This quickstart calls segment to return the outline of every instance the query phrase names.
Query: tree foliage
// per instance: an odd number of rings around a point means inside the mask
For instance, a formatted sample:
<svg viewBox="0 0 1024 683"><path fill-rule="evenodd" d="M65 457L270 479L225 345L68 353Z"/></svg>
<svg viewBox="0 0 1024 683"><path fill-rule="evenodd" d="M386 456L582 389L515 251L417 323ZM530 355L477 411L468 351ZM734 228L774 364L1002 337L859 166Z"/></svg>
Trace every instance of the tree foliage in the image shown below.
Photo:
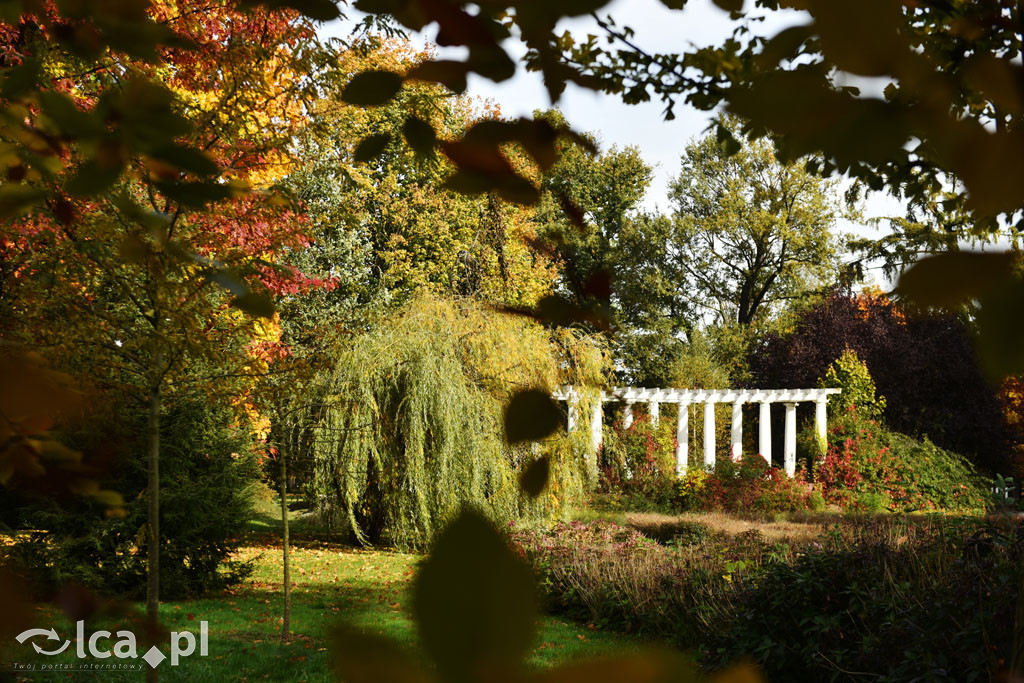
<svg viewBox="0 0 1024 683"><path fill-rule="evenodd" d="M819 386L826 387L841 388L841 393L832 399L833 412L843 412L853 406L861 416L867 419L878 419L886 408L885 397L877 395L875 384L866 365L853 349L845 349L841 355L827 368L825 374L819 381Z"/></svg>
<svg viewBox="0 0 1024 683"><path fill-rule="evenodd" d="M589 475L584 459L590 432L581 429L543 444L541 451L551 460L551 476L546 492L533 502L519 492L519 473L535 456L529 444L511 446L504 443L503 405L525 386L551 391L566 380L581 385L598 383L604 362L600 348L568 335L567 355L542 327L524 319L488 311L470 300L450 302L421 295L398 314L384 319L347 345L320 389L311 445L316 462L314 490L318 506L329 518L348 526L361 542L417 547L425 544L466 505L477 508L497 522L558 517L583 495Z"/></svg>
<svg viewBox="0 0 1024 683"><path fill-rule="evenodd" d="M770 387L815 386L826 373L829 366L849 348L866 364L880 394L886 397L884 421L890 428L918 438L926 434L936 445L972 458L976 464L993 471L1006 471L1007 437L996 391L982 375L967 327L956 316L908 317L901 308L883 295L868 293L851 297L838 292L800 312L791 330L768 335L751 352L752 385Z"/></svg>
<svg viewBox="0 0 1024 683"><path fill-rule="evenodd" d="M675 223L672 240L679 270L685 274L685 281L676 286L689 294L691 306L716 322L748 325L779 310L780 306L812 290L827 286L837 279L839 239L833 232L839 212L835 182L824 181L808 172L801 164L779 162L771 143L761 140L731 148L731 139L709 135L685 148L680 174L671 185L670 197L675 207ZM737 121L729 118L718 124L728 131L736 128Z"/></svg>

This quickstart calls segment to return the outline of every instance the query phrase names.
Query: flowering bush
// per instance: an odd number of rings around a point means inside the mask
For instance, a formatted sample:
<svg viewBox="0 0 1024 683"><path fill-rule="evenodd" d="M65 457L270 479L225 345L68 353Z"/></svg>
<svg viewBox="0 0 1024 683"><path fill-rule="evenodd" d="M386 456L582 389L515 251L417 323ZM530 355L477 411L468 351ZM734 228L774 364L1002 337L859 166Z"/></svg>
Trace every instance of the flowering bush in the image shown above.
<svg viewBox="0 0 1024 683"><path fill-rule="evenodd" d="M824 509L825 499L808 483L804 470L798 470L795 477L788 477L784 471L772 467L758 454L745 455L739 462L728 459L719 460L713 472L688 473L676 486L679 493L678 502L683 509L768 513Z"/></svg>
<svg viewBox="0 0 1024 683"><path fill-rule="evenodd" d="M616 420L606 434L599 458L600 480L601 487L606 491L615 490L637 493L655 498L664 498L675 477L675 451L676 443L673 420L661 420L657 425L653 424L649 415L641 414L636 416L631 425L627 429L621 420Z"/></svg>
<svg viewBox="0 0 1024 683"><path fill-rule="evenodd" d="M927 440L919 441L887 429L874 420L865 418L855 406L849 406L833 423L829 430L826 456L817 462L814 469L814 478L827 501L841 506L868 510L884 509L893 511L936 510L976 510L984 508L987 498L985 482L965 458L936 446Z"/></svg>

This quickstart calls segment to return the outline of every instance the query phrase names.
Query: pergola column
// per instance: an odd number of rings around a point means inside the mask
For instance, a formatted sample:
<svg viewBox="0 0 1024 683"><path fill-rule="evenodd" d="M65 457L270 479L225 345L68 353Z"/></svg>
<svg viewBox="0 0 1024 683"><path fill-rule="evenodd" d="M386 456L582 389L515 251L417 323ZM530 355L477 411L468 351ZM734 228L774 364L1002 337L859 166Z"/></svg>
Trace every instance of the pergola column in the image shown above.
<svg viewBox="0 0 1024 683"><path fill-rule="evenodd" d="M706 469L713 470L715 466L715 403L711 401L704 402L704 465Z"/></svg>
<svg viewBox="0 0 1024 683"><path fill-rule="evenodd" d="M827 450L827 396L816 401L815 408L815 419L816 433L820 455L824 456Z"/></svg>
<svg viewBox="0 0 1024 683"><path fill-rule="evenodd" d="M657 427L660 417L660 403L656 401L649 402L649 412L651 424L653 427Z"/></svg>
<svg viewBox="0 0 1024 683"><path fill-rule="evenodd" d="M596 473L597 469L597 454L602 444L602 426L603 419L602 402L599 396L597 397L591 410L590 422L591 460L590 465L592 472Z"/></svg>
<svg viewBox="0 0 1024 683"><path fill-rule="evenodd" d="M731 429L731 457L733 461L739 461L742 457L742 409L743 403L739 401L732 402Z"/></svg>
<svg viewBox="0 0 1024 683"><path fill-rule="evenodd" d="M795 476L796 460L796 402L786 402L784 441L784 466L786 474L791 477Z"/></svg>
<svg viewBox="0 0 1024 683"><path fill-rule="evenodd" d="M576 424L576 414L579 402L578 398L573 392L567 401L567 432L571 433L575 430Z"/></svg>
<svg viewBox="0 0 1024 683"><path fill-rule="evenodd" d="M626 401L624 405L623 416L623 425L624 429L628 429L632 426L633 422L633 401Z"/></svg>
<svg viewBox="0 0 1024 683"><path fill-rule="evenodd" d="M772 448L771 437L770 402L766 401L762 401L759 406L759 454L771 465L771 454Z"/></svg>
<svg viewBox="0 0 1024 683"><path fill-rule="evenodd" d="M688 420L690 403L678 403L679 410L678 415L676 441L677 439L676 452L676 471L678 476L682 476L686 473L688 466Z"/></svg>

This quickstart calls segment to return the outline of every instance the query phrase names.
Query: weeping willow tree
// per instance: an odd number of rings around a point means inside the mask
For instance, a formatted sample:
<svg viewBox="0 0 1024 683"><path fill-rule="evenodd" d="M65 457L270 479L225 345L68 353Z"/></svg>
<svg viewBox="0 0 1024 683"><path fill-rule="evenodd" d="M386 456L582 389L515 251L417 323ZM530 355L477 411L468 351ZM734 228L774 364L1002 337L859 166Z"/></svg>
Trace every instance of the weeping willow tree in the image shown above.
<svg viewBox="0 0 1024 683"><path fill-rule="evenodd" d="M608 362L604 350L590 339L569 331L550 332L528 319L499 313L469 300L445 300L424 295L345 345L345 349L319 389L311 446L315 461L314 492L320 512L331 524L346 525L362 543L417 547L423 545L467 504L480 509L498 523L559 518L584 492L590 476L585 459L588 430L563 431L539 446L510 446L503 440L503 408L514 391L531 387L550 390L562 383L593 386L589 400L593 400ZM550 456L552 466L548 489L534 501L520 494L519 472L541 452ZM579 409L587 410L585 398Z"/></svg>

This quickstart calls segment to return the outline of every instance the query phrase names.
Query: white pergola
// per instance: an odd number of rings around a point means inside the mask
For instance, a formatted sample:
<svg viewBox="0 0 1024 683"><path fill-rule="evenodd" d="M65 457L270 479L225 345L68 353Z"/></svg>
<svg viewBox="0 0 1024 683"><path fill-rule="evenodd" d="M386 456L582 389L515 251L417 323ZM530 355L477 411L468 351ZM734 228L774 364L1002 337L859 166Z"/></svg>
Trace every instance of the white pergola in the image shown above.
<svg viewBox="0 0 1024 683"><path fill-rule="evenodd" d="M759 423L759 454L771 464L771 440L770 407L771 403L782 403L786 405L783 459L785 472L790 476L795 475L796 459L796 405L801 402L814 402L816 430L819 440L824 443L827 433L827 397L841 392L836 388L808 389L746 389L704 390L616 387L601 393L601 400L594 405L590 417L591 441L591 457L595 457L602 442L603 402L619 402L624 404L624 424L628 427L633 420L632 406L637 403L647 403L653 424L658 422L660 403L674 403L679 405L677 430L676 469L680 476L688 470L689 433L688 428L689 406L693 404L704 404L703 462L706 469L713 469L715 465L715 403L728 403L732 405L731 430L731 456L736 461L742 456L742 406L746 403L760 404ZM566 401L568 405L568 430L574 431L580 394L572 387L564 387L552 394L556 400Z"/></svg>

